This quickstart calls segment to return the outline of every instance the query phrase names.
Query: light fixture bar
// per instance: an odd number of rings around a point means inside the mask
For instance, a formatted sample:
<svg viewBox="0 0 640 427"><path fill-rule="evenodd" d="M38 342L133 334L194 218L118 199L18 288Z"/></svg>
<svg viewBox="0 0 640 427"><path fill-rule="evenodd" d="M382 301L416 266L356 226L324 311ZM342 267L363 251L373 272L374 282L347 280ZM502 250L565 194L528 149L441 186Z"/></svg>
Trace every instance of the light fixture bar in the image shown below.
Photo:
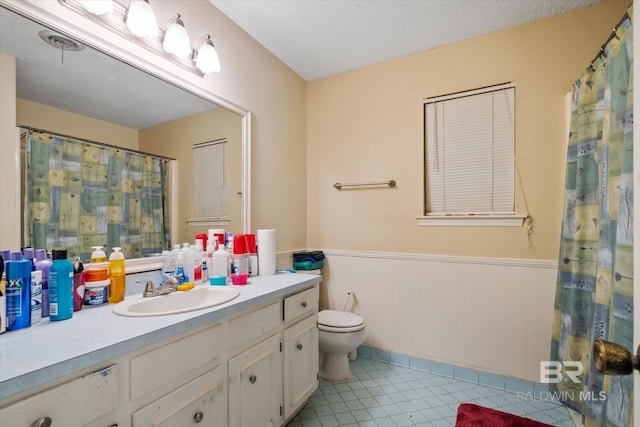
<svg viewBox="0 0 640 427"><path fill-rule="evenodd" d="M202 77L204 74L193 63L191 57L184 58L168 54L164 51L161 41L164 37L164 31L159 29L159 38L139 37L133 36L125 24L125 19L127 12L127 8L117 2L114 2L114 12L102 15L94 15L85 9L78 0L59 0L60 3L77 13L94 22L105 27L125 39L133 42L147 50L168 60L184 69Z"/></svg>

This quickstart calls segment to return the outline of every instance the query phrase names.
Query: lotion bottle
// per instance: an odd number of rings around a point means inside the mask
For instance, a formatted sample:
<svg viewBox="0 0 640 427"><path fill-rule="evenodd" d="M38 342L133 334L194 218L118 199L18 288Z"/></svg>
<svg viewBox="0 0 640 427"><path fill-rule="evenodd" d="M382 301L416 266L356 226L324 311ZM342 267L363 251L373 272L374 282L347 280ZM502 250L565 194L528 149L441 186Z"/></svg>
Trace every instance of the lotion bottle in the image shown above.
<svg viewBox="0 0 640 427"><path fill-rule="evenodd" d="M126 283L125 264L125 258L120 247L113 247L113 251L109 257L109 271L111 283L110 282L109 303L117 303L123 301L124 299Z"/></svg>

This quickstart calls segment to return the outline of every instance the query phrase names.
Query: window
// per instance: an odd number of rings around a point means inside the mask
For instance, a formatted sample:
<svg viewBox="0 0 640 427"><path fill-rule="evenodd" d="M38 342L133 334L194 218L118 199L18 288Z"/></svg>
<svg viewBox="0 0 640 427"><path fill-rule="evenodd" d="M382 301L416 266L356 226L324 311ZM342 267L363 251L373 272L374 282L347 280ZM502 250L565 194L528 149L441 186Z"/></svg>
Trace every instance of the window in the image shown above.
<svg viewBox="0 0 640 427"><path fill-rule="evenodd" d="M475 217L486 218L515 216L515 86L510 83L481 89L425 99L424 104L425 138L425 192L424 219L445 217L455 219Z"/></svg>
<svg viewBox="0 0 640 427"><path fill-rule="evenodd" d="M224 139L193 145L193 152L194 193L195 209L196 216L199 218L216 218L221 219L227 217L227 196L225 176L225 160L227 139Z"/></svg>

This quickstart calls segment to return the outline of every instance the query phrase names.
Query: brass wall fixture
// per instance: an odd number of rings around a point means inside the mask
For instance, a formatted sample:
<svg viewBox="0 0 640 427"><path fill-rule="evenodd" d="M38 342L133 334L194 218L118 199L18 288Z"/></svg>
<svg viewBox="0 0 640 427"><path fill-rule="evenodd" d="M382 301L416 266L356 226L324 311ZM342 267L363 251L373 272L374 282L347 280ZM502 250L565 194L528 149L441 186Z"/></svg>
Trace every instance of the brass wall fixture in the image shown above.
<svg viewBox="0 0 640 427"><path fill-rule="evenodd" d="M596 369L601 373L605 375L627 375L632 374L634 369L640 370L640 345L635 356L627 348L615 343L603 340L596 340L593 347L593 356Z"/></svg>

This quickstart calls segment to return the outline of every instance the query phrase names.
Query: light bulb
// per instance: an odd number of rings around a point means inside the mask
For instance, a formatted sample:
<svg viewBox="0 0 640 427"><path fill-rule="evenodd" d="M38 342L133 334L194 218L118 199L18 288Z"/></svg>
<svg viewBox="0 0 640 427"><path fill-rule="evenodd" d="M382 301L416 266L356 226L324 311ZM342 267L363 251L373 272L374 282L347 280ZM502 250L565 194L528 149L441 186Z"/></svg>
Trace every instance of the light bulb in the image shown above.
<svg viewBox="0 0 640 427"><path fill-rule="evenodd" d="M204 75L212 72L220 72L221 68L218 55L209 35L207 35L200 40L194 52L194 61L196 66Z"/></svg>
<svg viewBox="0 0 640 427"><path fill-rule="evenodd" d="M147 0L131 0L128 11L127 10L126 23L127 27L131 33L138 37L158 37L159 33L156 17L150 5Z"/></svg>
<svg viewBox="0 0 640 427"><path fill-rule="evenodd" d="M164 34L163 47L166 52L181 57L190 57L192 50L188 34L181 19L179 14L170 19Z"/></svg>

